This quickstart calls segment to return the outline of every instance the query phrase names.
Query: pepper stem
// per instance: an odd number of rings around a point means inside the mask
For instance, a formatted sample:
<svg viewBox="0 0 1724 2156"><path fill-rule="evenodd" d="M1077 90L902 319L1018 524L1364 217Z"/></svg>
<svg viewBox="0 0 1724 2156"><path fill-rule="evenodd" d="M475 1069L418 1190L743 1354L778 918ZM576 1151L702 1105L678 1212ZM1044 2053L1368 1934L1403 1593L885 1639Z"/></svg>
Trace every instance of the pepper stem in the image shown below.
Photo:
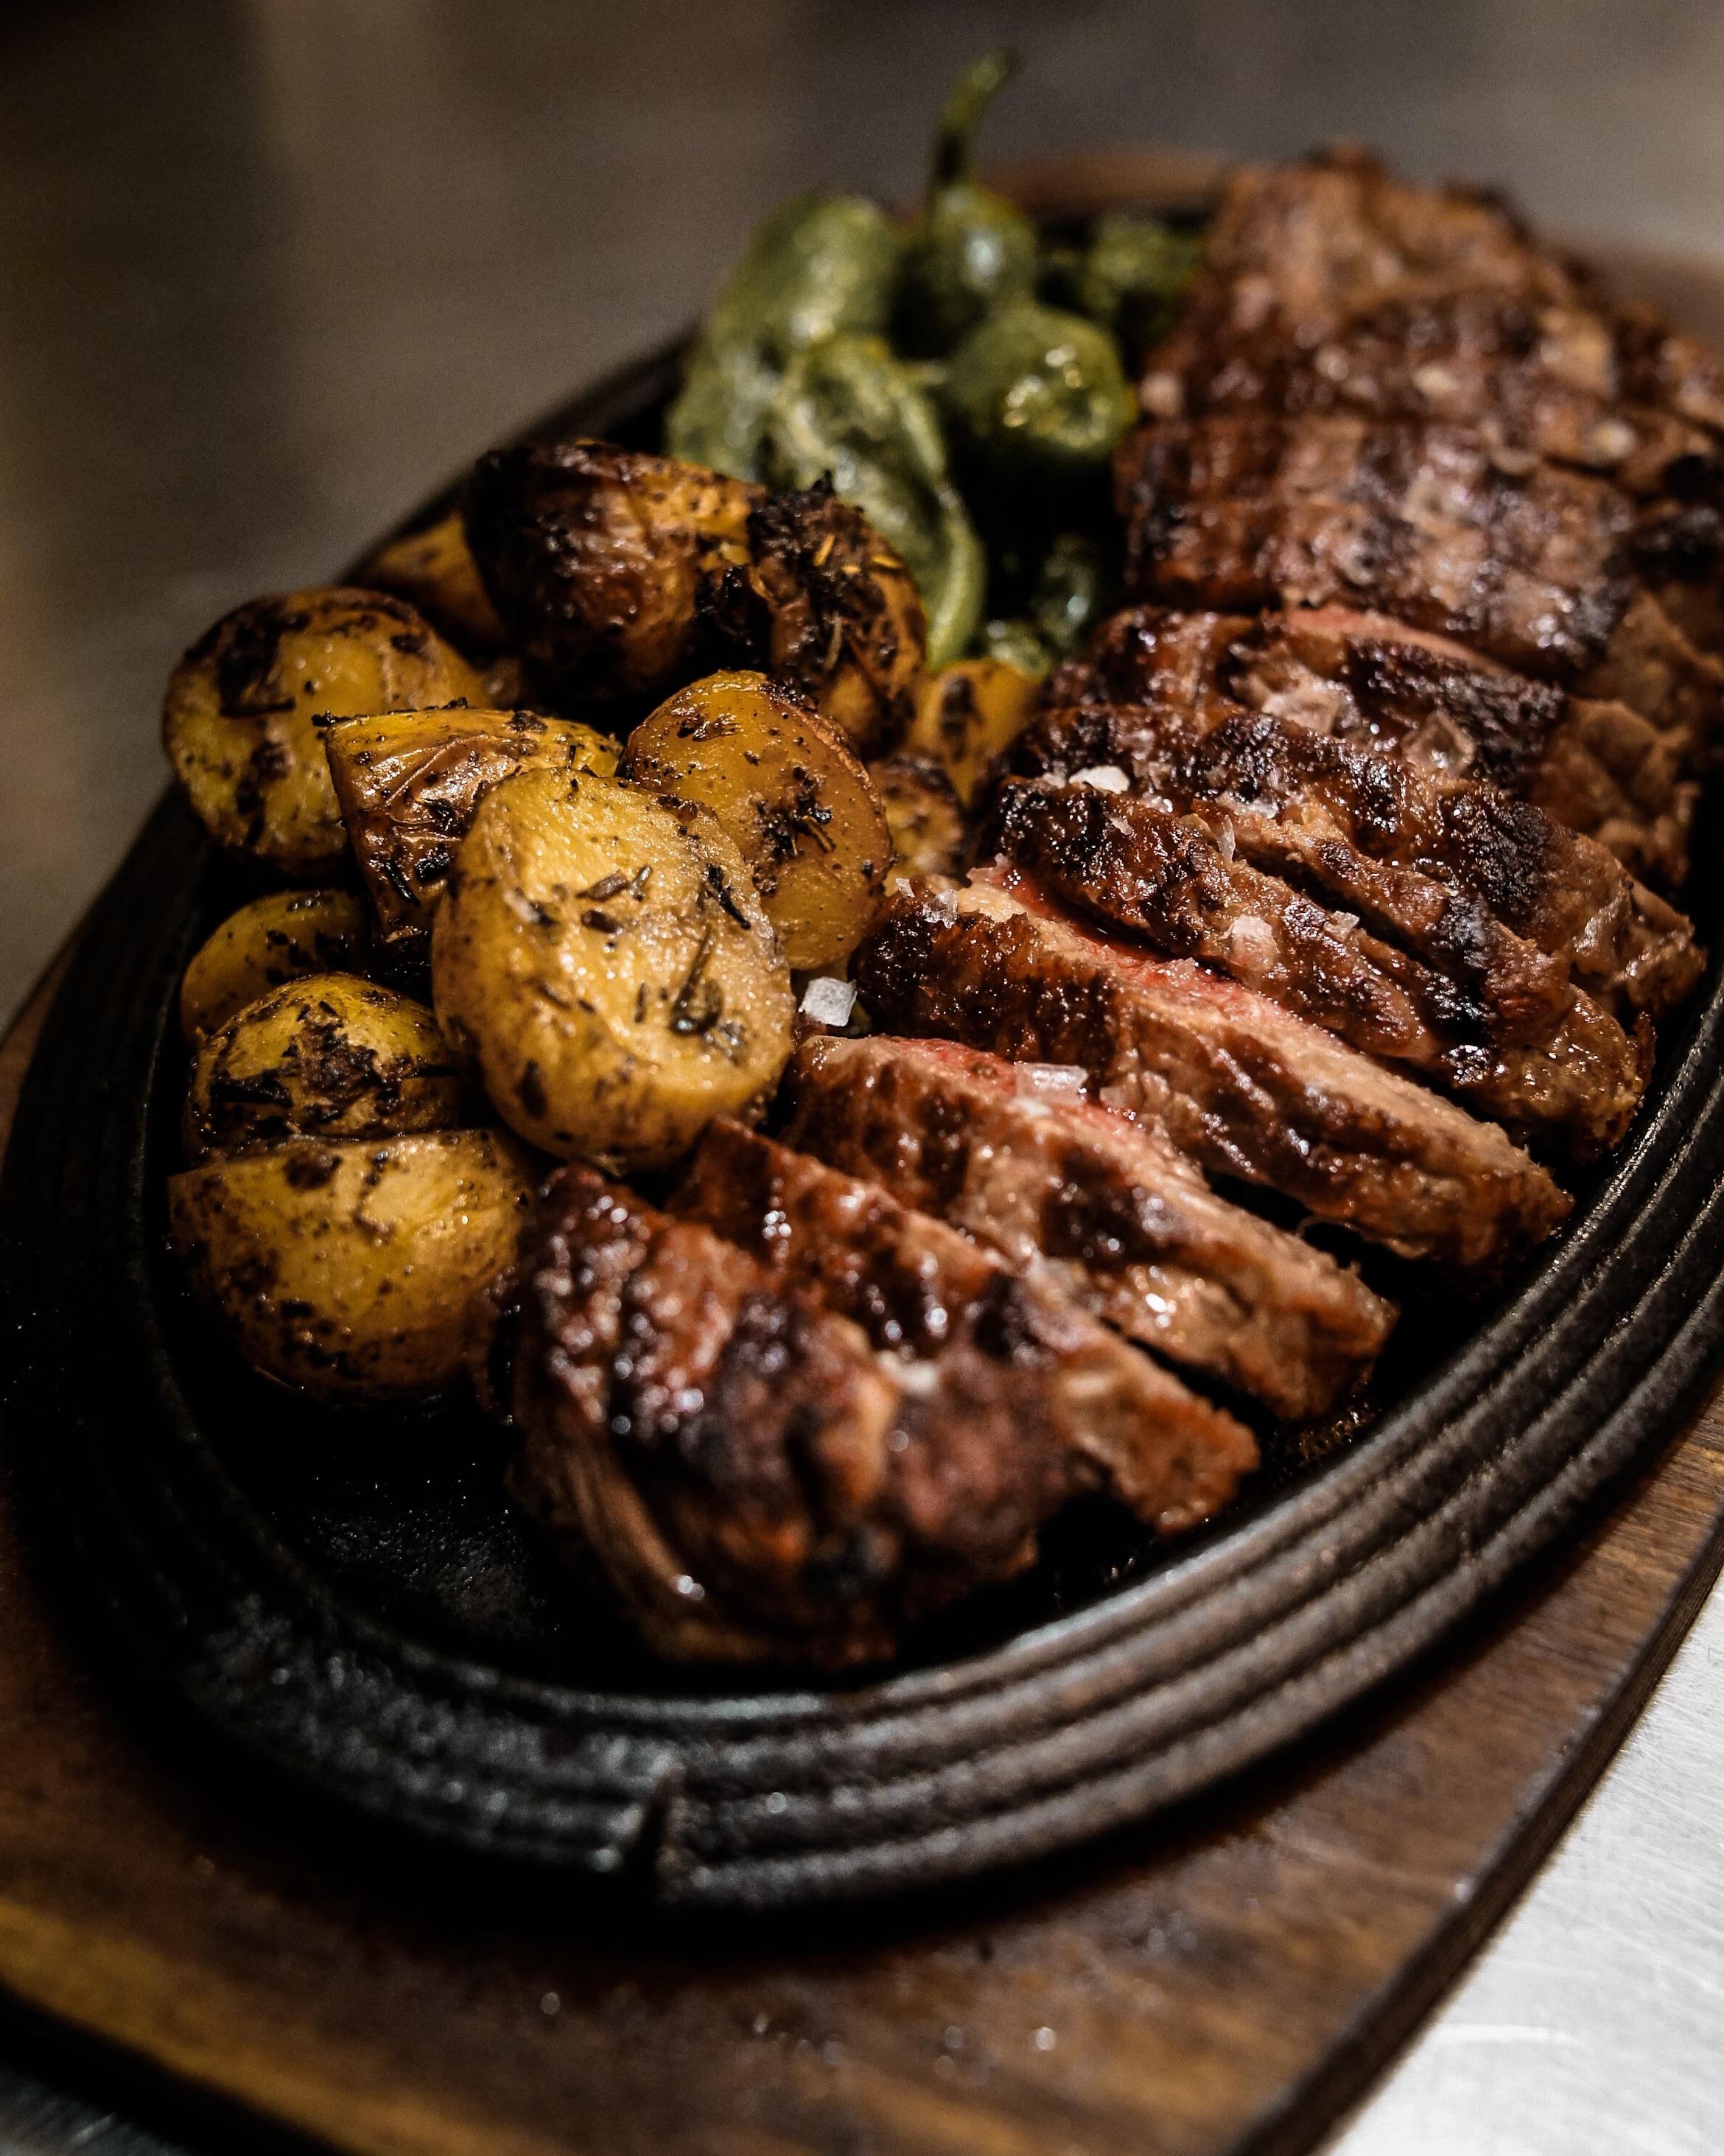
<svg viewBox="0 0 1724 2156"><path fill-rule="evenodd" d="M993 100L1017 72L1020 63L1018 54L1002 47L985 54L967 66L957 78L940 113L931 163L931 192L974 177L976 167L974 141L979 121Z"/></svg>

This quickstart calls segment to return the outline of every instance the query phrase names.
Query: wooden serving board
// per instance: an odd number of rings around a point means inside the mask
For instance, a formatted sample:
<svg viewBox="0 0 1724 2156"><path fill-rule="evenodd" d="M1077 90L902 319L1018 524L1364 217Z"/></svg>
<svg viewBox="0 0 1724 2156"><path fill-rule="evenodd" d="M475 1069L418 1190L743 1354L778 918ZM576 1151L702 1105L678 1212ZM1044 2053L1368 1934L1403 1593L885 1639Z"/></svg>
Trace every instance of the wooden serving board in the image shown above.
<svg viewBox="0 0 1724 2156"><path fill-rule="evenodd" d="M104 1697L49 1614L0 1491L0 1991L141 2075L143 2093L220 2106L215 2147L230 2148L240 2118L363 2156L1199 2156L1305 2150L1376 2072L1488 1932L1610 1757L1724 1560L1724 1398L1716 1397L1601 1522L1461 1638L1434 1669L1235 1789L1075 1858L942 1898L803 1922L673 1929L595 1916L577 1892L516 1892L425 1859L393 1872L233 1791L177 1771L172 1739L134 1730ZM0 1139L51 989L45 983L0 1050Z"/></svg>

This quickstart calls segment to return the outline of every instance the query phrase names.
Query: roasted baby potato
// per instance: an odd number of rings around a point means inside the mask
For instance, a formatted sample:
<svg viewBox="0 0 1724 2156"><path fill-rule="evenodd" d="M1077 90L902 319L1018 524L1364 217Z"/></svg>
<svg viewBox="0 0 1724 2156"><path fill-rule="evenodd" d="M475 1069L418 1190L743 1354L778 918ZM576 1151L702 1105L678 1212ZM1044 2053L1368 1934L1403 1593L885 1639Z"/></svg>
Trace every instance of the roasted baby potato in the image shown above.
<svg viewBox="0 0 1724 2156"><path fill-rule="evenodd" d="M454 1127L462 1121L466 1092L428 1008L388 988L346 974L333 973L308 977L269 993L237 1014L205 1041L194 1063L183 1122L187 1158L241 1152L300 1137L361 1137Z"/></svg>
<svg viewBox="0 0 1724 2156"><path fill-rule="evenodd" d="M240 908L217 928L192 958L182 978L179 1004L182 1031L192 1046L239 1011L275 988L308 974L364 972L372 942L367 908L358 894L338 889L270 892Z"/></svg>
<svg viewBox="0 0 1724 2156"><path fill-rule="evenodd" d="M945 768L960 801L967 808L976 801L993 760L1023 731L1035 707L1041 685L1036 679L997 659L983 658L960 661L925 680L905 748L933 758Z"/></svg>
<svg viewBox="0 0 1724 2156"><path fill-rule="evenodd" d="M264 1152L213 1162L169 1178L170 1235L199 1292L223 1317L247 1361L269 1376L324 1399L406 1399L447 1390L482 1356L496 1309L491 1283L513 1265L521 1229L541 1167L502 1132L461 1128L377 1139L297 1139Z"/></svg>
<svg viewBox="0 0 1724 2156"><path fill-rule="evenodd" d="M458 508L426 527L385 544L365 563L362 578L366 587L387 592L408 601L461 650L478 658L501 649L507 634L483 584L467 542L462 515Z"/></svg>
<svg viewBox="0 0 1724 2156"><path fill-rule="evenodd" d="M926 622L921 596L907 567L859 513L824 487L769 496L749 518L750 581L767 613L765 663L777 679L791 686L867 755L897 743L911 720L925 671Z"/></svg>
<svg viewBox="0 0 1724 2156"><path fill-rule="evenodd" d="M545 718L530 711L453 708L330 721L322 731L329 766L351 849L373 902L383 945L401 945L424 937L457 846L485 793L500 779L531 763L557 770L610 775L616 765L616 748L608 738L577 722Z"/></svg>
<svg viewBox="0 0 1724 2156"><path fill-rule="evenodd" d="M675 809L616 781L539 768L508 778L486 795L460 848L433 922L432 968L435 1008L447 1040L475 1065L496 1109L522 1135L552 1152L629 1169L659 1166L680 1156L714 1114L750 1115L774 1086L791 1049L792 995L788 969L741 856L710 815L692 806Z"/></svg>
<svg viewBox="0 0 1724 2156"><path fill-rule="evenodd" d="M195 812L218 841L294 875L308 878L328 870L345 853L346 841L321 740L313 722L316 716L424 708L462 700L480 701L479 677L411 606L387 594L332 587L255 600L226 617L188 651L169 680L162 732L168 757Z"/></svg>
<svg viewBox="0 0 1724 2156"><path fill-rule="evenodd" d="M634 731L625 746L619 776L649 790L707 808L747 863L791 968L799 971L838 968L860 939L880 900L892 847L887 820L865 770L838 733L778 692L758 671L716 674L676 693Z"/></svg>
<svg viewBox="0 0 1724 2156"><path fill-rule="evenodd" d="M885 814L893 844L889 880L925 875L953 876L959 873L969 839L962 809L944 768L931 757L906 754L885 760L869 767L869 775Z"/></svg>
<svg viewBox="0 0 1724 2156"><path fill-rule="evenodd" d="M514 640L552 697L572 708L613 713L618 726L687 682L721 668L767 665L864 748L895 737L911 720L927 637L921 603L907 568L861 516L824 487L780 495L700 468L587 440L501 450L480 459L468 494L467 528L475 558Z"/></svg>
<svg viewBox="0 0 1724 2156"><path fill-rule="evenodd" d="M692 677L748 655L758 639L757 609L747 583L748 515L763 495L759 488L706 470L591 440L496 451L480 460L466 496L466 529L475 560L514 642L550 693L571 706L630 715Z"/></svg>

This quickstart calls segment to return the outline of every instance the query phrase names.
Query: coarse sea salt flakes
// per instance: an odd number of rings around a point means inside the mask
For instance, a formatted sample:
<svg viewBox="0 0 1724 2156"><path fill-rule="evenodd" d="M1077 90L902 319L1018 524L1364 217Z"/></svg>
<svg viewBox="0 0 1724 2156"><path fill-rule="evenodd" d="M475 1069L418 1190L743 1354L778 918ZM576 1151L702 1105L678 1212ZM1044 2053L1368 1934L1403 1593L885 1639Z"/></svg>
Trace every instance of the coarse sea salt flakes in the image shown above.
<svg viewBox="0 0 1724 2156"><path fill-rule="evenodd" d="M1069 783L1072 785L1086 785L1108 793L1122 793L1129 790L1130 782L1127 773L1117 765L1100 765L1085 768L1073 774Z"/></svg>
<svg viewBox="0 0 1724 2156"><path fill-rule="evenodd" d="M1015 1088L1019 1094L1033 1097L1081 1099L1086 1097L1089 1081L1088 1071L1081 1065L1024 1062L1013 1065Z"/></svg>
<svg viewBox="0 0 1724 2156"><path fill-rule="evenodd" d="M857 991L850 983L833 977L817 977L808 983L800 1005L803 1014L819 1024L839 1027L848 1024L857 998Z"/></svg>

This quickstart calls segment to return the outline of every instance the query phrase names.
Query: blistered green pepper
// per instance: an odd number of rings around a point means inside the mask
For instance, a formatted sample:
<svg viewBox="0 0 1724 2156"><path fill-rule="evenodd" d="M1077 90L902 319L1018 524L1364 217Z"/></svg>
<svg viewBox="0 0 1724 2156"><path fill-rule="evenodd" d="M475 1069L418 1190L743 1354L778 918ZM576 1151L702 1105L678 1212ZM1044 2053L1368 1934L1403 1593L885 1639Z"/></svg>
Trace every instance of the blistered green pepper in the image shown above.
<svg viewBox="0 0 1724 2156"><path fill-rule="evenodd" d="M900 244L890 220L876 204L848 195L811 194L788 202L763 220L704 322L686 366L684 385L666 419L666 445L672 455L744 478L758 479L766 413L795 354L834 334L883 331L889 321Z"/></svg>
<svg viewBox="0 0 1724 2156"><path fill-rule="evenodd" d="M829 476L837 495L856 507L904 561L916 579L928 617L928 664L936 669L962 654L981 615L988 572L983 552L952 479L934 404L911 367L896 359L881 336L844 334L813 345L793 359L767 413L762 440L762 476L777 489L804 489Z"/></svg>
<svg viewBox="0 0 1724 2156"><path fill-rule="evenodd" d="M975 62L958 78L942 110L936 134L927 201L906 243L896 318L898 342L911 355L936 356L951 351L991 309L1031 293L1036 273L1037 240L1034 228L1019 210L978 182L973 138L985 109L1017 69L1013 56L994 51Z"/></svg>
<svg viewBox="0 0 1724 2156"><path fill-rule="evenodd" d="M1201 238L1157 218L1116 213L1096 218L1084 249L1049 251L1044 282L1049 295L1110 330L1134 362L1168 332L1201 256Z"/></svg>
<svg viewBox="0 0 1724 2156"><path fill-rule="evenodd" d="M977 639L978 654L1001 661L1035 679L1041 679L1051 670L1054 656L1029 621L1019 617L996 617L985 620Z"/></svg>
<svg viewBox="0 0 1724 2156"><path fill-rule="evenodd" d="M953 353L941 399L962 469L997 500L1050 506L1093 500L1104 485L1111 454L1134 418L1135 406L1114 342L1108 333L1083 317L1022 300L984 319Z"/></svg>
<svg viewBox="0 0 1724 2156"><path fill-rule="evenodd" d="M1109 549L1091 533L1070 531L1055 536L1042 561L1030 594L1028 615L1042 642L1058 658L1068 657L1080 649L1102 614L1114 605L1116 597Z"/></svg>

